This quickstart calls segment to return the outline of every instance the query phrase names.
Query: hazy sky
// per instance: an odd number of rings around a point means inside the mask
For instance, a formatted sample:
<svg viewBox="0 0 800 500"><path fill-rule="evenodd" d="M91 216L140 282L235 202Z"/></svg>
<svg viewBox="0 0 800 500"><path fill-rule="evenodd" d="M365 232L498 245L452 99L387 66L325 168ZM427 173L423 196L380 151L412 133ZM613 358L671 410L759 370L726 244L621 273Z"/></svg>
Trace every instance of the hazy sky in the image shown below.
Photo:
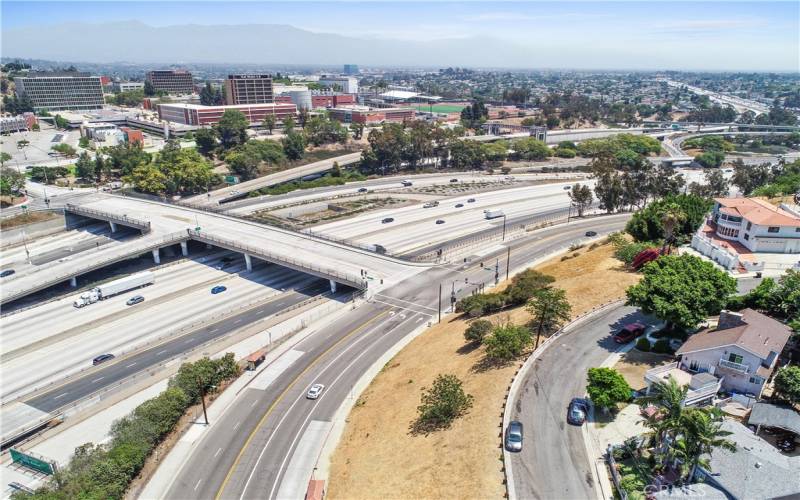
<svg viewBox="0 0 800 500"><path fill-rule="evenodd" d="M420 41L487 35L533 50L557 51L563 60L563 67L592 67L599 53L618 58L618 68L645 67L649 57L656 53L675 68L742 69L800 71L800 2L684 2L680 1L612 2L599 1L583 2L429 2L357 2L339 1L317 2L292 1L284 2L18 2L2 0L2 29L28 27L77 21L95 23L126 20L138 20L153 26L185 24L286 24L307 30L363 38L385 38Z"/></svg>

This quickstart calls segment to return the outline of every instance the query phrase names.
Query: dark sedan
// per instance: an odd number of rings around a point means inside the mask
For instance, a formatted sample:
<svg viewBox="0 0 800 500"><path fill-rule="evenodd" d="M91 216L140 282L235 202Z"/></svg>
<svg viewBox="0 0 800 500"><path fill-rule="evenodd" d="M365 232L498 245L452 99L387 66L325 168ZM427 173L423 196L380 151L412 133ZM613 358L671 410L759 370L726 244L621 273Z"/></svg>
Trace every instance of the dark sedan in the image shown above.
<svg viewBox="0 0 800 500"><path fill-rule="evenodd" d="M573 398L569 404L567 417L568 423L579 426L586 422L588 411L588 401L581 398Z"/></svg>

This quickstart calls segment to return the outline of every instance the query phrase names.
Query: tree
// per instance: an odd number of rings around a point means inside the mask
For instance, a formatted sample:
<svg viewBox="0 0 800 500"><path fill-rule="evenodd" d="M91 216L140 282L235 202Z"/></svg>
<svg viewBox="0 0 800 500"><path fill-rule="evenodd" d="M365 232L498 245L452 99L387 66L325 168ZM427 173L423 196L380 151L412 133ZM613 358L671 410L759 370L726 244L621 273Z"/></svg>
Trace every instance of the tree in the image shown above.
<svg viewBox="0 0 800 500"><path fill-rule="evenodd" d="M231 171L237 175L243 180L247 180L252 179L258 176L259 170L260 158L251 152L246 151L241 151L233 152L226 155L226 161Z"/></svg>
<svg viewBox="0 0 800 500"><path fill-rule="evenodd" d="M12 196L16 193L20 193L25 187L25 175L17 170L7 167L0 167L0 195L7 196Z"/></svg>
<svg viewBox="0 0 800 500"><path fill-rule="evenodd" d="M774 379L775 392L779 395L787 400L794 405L800 403L800 366L786 366L779 369Z"/></svg>
<svg viewBox="0 0 800 500"><path fill-rule="evenodd" d="M133 107L139 106L143 102L144 96L145 98L143 91L139 90L134 90L132 91L122 92L118 93L111 99L113 103L120 106Z"/></svg>
<svg viewBox="0 0 800 500"><path fill-rule="evenodd" d="M588 185L581 185L580 183L576 183L568 193L569 198L576 208L578 213L578 217L583 217L585 210L590 207L593 201L592 192Z"/></svg>
<svg viewBox="0 0 800 500"><path fill-rule="evenodd" d="M4 166L6 162L10 161L13 157L11 155L5 152L0 152L0 167Z"/></svg>
<svg viewBox="0 0 800 500"><path fill-rule="evenodd" d="M616 160L611 156L607 154L603 154L594 158L590 164L590 168L593 176L596 180L595 189L595 194L600 202L600 207L606 210L609 214L615 212L622 205L623 187L620 177L616 170Z"/></svg>
<svg viewBox="0 0 800 500"><path fill-rule="evenodd" d="M518 159L525 160L542 160L551 156L551 150L544 142L531 137L516 140L512 142L511 145L515 155Z"/></svg>
<svg viewBox="0 0 800 500"><path fill-rule="evenodd" d="M532 339L531 332L527 327L520 325L508 324L497 326L493 329L491 334L483 339L483 344L485 345L487 358L494 361L505 362L509 361L520 356L531 343Z"/></svg>
<svg viewBox="0 0 800 500"><path fill-rule="evenodd" d="M440 375L436 377L431 387L422 389L421 404L417 407L418 415L415 430L425 432L449 427L454 420L467 413L473 403L473 397L465 392L461 380L453 374Z"/></svg>
<svg viewBox="0 0 800 500"><path fill-rule="evenodd" d="M477 319L472 322L464 332L464 336L467 341L480 344L487 335L492 331L493 327L492 323L489 320Z"/></svg>
<svg viewBox="0 0 800 500"><path fill-rule="evenodd" d="M348 138L348 129L336 121L323 116L314 116L305 120L305 135L310 143L317 146L329 143L346 143Z"/></svg>
<svg viewBox="0 0 800 500"><path fill-rule="evenodd" d="M725 154L720 151L706 151L694 157L694 161L695 161L704 167L719 167L723 162L725 158Z"/></svg>
<svg viewBox="0 0 800 500"><path fill-rule="evenodd" d="M356 140L360 140L363 136L363 133L365 126L363 123L359 122L352 122L350 125L351 130L353 131L353 135Z"/></svg>
<svg viewBox="0 0 800 500"><path fill-rule="evenodd" d="M306 141L303 134L292 131L291 130L281 141L285 155L290 160L299 160L305 155Z"/></svg>
<svg viewBox="0 0 800 500"><path fill-rule="evenodd" d="M230 149L238 145L245 143L247 139L247 129L249 126L249 122L246 116L238 110L228 109L223 113L215 127L215 129L222 145L223 149Z"/></svg>
<svg viewBox="0 0 800 500"><path fill-rule="evenodd" d="M511 283L504 293L509 304L514 305L526 304L537 292L546 287L555 281L554 277L540 272L533 269L527 269L513 277Z"/></svg>
<svg viewBox="0 0 800 500"><path fill-rule="evenodd" d="M205 156L210 157L217 145L217 136L213 129L207 128L203 128L196 131L195 136L195 143L199 152Z"/></svg>
<svg viewBox="0 0 800 500"><path fill-rule="evenodd" d="M164 193L166 190L166 185L167 177L153 164L143 164L134 168L131 174L124 177L125 181L133 184L135 189L140 192L156 194Z"/></svg>
<svg viewBox="0 0 800 500"><path fill-rule="evenodd" d="M768 184L772 178L772 171L769 163L763 163L758 165L750 164L746 164L740 159L733 161L734 172L730 182L735 186L746 196L752 193L756 188Z"/></svg>
<svg viewBox="0 0 800 500"><path fill-rule="evenodd" d="M51 147L52 150L58 152L67 157L74 157L77 152L74 147L73 147L68 144L64 143L60 143L52 146Z"/></svg>
<svg viewBox="0 0 800 500"><path fill-rule="evenodd" d="M534 348L538 348L540 338L542 334L548 335L554 332L570 319L571 307L567 299L565 290L549 287L538 290L533 296L526 306L527 311L532 315L531 325L536 331L536 342Z"/></svg>
<svg viewBox="0 0 800 500"><path fill-rule="evenodd" d="M677 457L682 461L687 471L686 477L687 481L694 477L697 467L701 465L707 467L709 462L708 458L716 448L722 448L732 452L737 450L735 443L725 438L733 433L721 429L721 418L717 417L714 411L706 408L688 408L683 413L680 424L680 434L674 445Z"/></svg>
<svg viewBox="0 0 800 500"><path fill-rule="evenodd" d="M661 200L655 201L635 213L626 226L626 231L638 242L651 242L660 240L666 233L664 214L668 212L677 214L678 210L684 216L668 222L675 222L670 231L673 240L679 243L687 241L698 229L703 222L712 205L710 200L693 194L685 195L681 194L676 196L668 196Z"/></svg>
<svg viewBox="0 0 800 500"><path fill-rule="evenodd" d="M277 117L273 114L267 114L264 119L262 126L267 129L270 135L272 135L277 122Z"/></svg>
<svg viewBox="0 0 800 500"><path fill-rule="evenodd" d="M130 175L136 167L151 162L151 155L143 150L142 145L138 143L127 143L102 149L108 157L109 165L107 170L116 170L122 175Z"/></svg>
<svg viewBox="0 0 800 500"><path fill-rule="evenodd" d="M143 91L145 96L151 97L156 95L156 91L151 81L149 80L145 80L144 85Z"/></svg>
<svg viewBox="0 0 800 500"><path fill-rule="evenodd" d="M88 153L84 151L80 155L75 165L77 177L82 178L87 181L94 182L97 175L95 162L90 158Z"/></svg>
<svg viewBox="0 0 800 500"><path fill-rule="evenodd" d="M661 207L660 213L661 221L664 231L664 244L662 248L662 253L669 249L675 242L675 238L674 234L677 226L681 225L687 219L687 215L677 203L669 203Z"/></svg>
<svg viewBox="0 0 800 500"><path fill-rule="evenodd" d="M284 134L287 134L293 131L294 131L295 125L295 121L293 117L289 116L283 120L283 128Z"/></svg>
<svg viewBox="0 0 800 500"><path fill-rule="evenodd" d="M586 390L592 402L597 406L605 410L611 409L615 409L617 404L631 400L632 389L621 374L615 370L610 368L590 368L587 374L588 382Z"/></svg>
<svg viewBox="0 0 800 500"><path fill-rule="evenodd" d="M626 292L628 304L640 307L644 313L654 315L658 318L667 322L669 326L685 330L693 328L708 316L718 314L721 309L726 306L729 296L736 291L736 281L726 273L718 269L711 263L688 254L678 256L666 255L645 265L643 269L644 277L639 283L628 288Z"/></svg>
<svg viewBox="0 0 800 500"><path fill-rule="evenodd" d="M210 82L206 82L205 86L203 88L200 93L200 100L202 105L210 106L223 104L224 99L221 90L213 88Z"/></svg>
<svg viewBox="0 0 800 500"><path fill-rule="evenodd" d="M656 450L664 451L665 446L669 443L669 437L674 434L680 427L681 418L685 407L684 403L688 390L688 386L678 384L673 377L669 377L666 382L656 382L651 386L649 395L638 398L635 402L641 406L654 405L659 410L649 415L644 424L651 429Z"/></svg>

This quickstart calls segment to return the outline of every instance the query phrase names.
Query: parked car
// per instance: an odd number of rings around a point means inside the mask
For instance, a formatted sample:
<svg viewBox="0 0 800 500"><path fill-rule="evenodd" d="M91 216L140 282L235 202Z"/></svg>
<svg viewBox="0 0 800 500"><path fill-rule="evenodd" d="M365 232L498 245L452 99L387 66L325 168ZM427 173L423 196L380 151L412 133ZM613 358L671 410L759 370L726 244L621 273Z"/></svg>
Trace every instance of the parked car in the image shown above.
<svg viewBox="0 0 800 500"><path fill-rule="evenodd" d="M225 286L221 285L217 285L212 288L211 291L212 294L218 294L226 291L227 289Z"/></svg>
<svg viewBox="0 0 800 500"><path fill-rule="evenodd" d="M141 295L137 295L132 297L126 301L126 305L131 306L142 302L146 299Z"/></svg>
<svg viewBox="0 0 800 500"><path fill-rule="evenodd" d="M15 274L15 270L13 269L7 269L0 272L0 278L2 278Z"/></svg>
<svg viewBox="0 0 800 500"><path fill-rule="evenodd" d="M437 219L435 223L438 225L439 224L444 224L445 222L445 221L441 219Z"/></svg>
<svg viewBox="0 0 800 500"><path fill-rule="evenodd" d="M476 201L475 198L469 198L467 201L467 203L472 203Z"/></svg>
<svg viewBox="0 0 800 500"><path fill-rule="evenodd" d="M573 425L582 425L586 420L588 412L588 401L582 398L573 398L570 403L568 408L567 419L568 422Z"/></svg>
<svg viewBox="0 0 800 500"><path fill-rule="evenodd" d="M504 443L507 450L513 452L518 452L522 450L523 440L523 424L518 421L511 421L506 429Z"/></svg>
<svg viewBox="0 0 800 500"><path fill-rule="evenodd" d="M358 191L360 193L364 193L368 191L369 190L365 187L361 187L363 188L359 188Z"/></svg>
<svg viewBox="0 0 800 500"><path fill-rule="evenodd" d="M586 233L585 231L585 236L588 237L592 237L597 236L597 233L594 231L587 231Z"/></svg>
<svg viewBox="0 0 800 500"><path fill-rule="evenodd" d="M93 365L95 366L115 358L116 357L112 354L103 354L98 356L93 359Z"/></svg>
<svg viewBox="0 0 800 500"><path fill-rule="evenodd" d="M383 220L381 221L383 224L390 223L394 221L394 218L390 217L386 217L388 218L381 219Z"/></svg>
<svg viewBox="0 0 800 500"><path fill-rule="evenodd" d="M324 389L325 386L322 384L315 384L310 387L310 388L306 395L307 399L318 399L318 398Z"/></svg>
<svg viewBox="0 0 800 500"><path fill-rule="evenodd" d="M646 327L640 323L636 322L624 326L615 334L613 338L616 343L622 344L627 343L644 334Z"/></svg>
<svg viewBox="0 0 800 500"><path fill-rule="evenodd" d="M456 183L460 181L456 178L451 178L449 182L452 183Z"/></svg>
<svg viewBox="0 0 800 500"><path fill-rule="evenodd" d="M462 208L464 206L463 203L459 203L455 205L455 208Z"/></svg>

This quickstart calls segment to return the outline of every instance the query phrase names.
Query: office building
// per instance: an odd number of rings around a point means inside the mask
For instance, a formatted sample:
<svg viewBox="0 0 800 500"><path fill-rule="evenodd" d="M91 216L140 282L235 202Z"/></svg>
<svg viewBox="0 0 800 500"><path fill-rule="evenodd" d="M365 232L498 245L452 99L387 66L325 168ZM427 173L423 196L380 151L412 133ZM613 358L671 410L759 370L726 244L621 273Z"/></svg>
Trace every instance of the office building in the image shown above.
<svg viewBox="0 0 800 500"><path fill-rule="evenodd" d="M359 74L359 70L358 65L354 64L344 64L343 70L343 74L348 76L357 75Z"/></svg>
<svg viewBox="0 0 800 500"><path fill-rule="evenodd" d="M36 122L36 117L31 113L27 112L21 115L0 117L0 133L10 133L28 130L30 130Z"/></svg>
<svg viewBox="0 0 800 500"><path fill-rule="evenodd" d="M224 83L225 99L225 104L230 105L262 104L274 102L273 93L272 76L268 74L239 74L237 75L229 75Z"/></svg>
<svg viewBox="0 0 800 500"><path fill-rule="evenodd" d="M408 108L381 108L377 109L363 108L332 108L328 110L329 118L345 123L361 123L367 125L389 122L399 123L415 119L415 110Z"/></svg>
<svg viewBox="0 0 800 500"><path fill-rule="evenodd" d="M30 73L26 76L14 78L17 95L26 95L32 102L35 111L47 110L52 111L101 109L104 103L102 86L100 77L91 76L87 73L73 72L43 72L39 73Z"/></svg>
<svg viewBox="0 0 800 500"><path fill-rule="evenodd" d="M338 86L338 90L344 93L351 94L358 94L358 79L354 77L346 76L341 77L337 76L322 76L319 80L320 85L329 87L335 91Z"/></svg>
<svg viewBox="0 0 800 500"><path fill-rule="evenodd" d="M115 82L113 85L113 89L117 92L121 92L144 91L144 82Z"/></svg>
<svg viewBox="0 0 800 500"><path fill-rule="evenodd" d="M297 109L294 104L276 103L270 103L246 105L207 106L192 104L171 103L167 104L158 104L158 110L159 118L171 122L197 126L204 126L216 124L226 110L237 110L243 113L252 125L260 125L268 114L275 115L278 121L282 121L289 116L296 117Z"/></svg>
<svg viewBox="0 0 800 500"><path fill-rule="evenodd" d="M191 72L184 70L154 70L146 73L146 80L150 82L155 90L177 95L182 94L190 94L194 93L193 78Z"/></svg>

